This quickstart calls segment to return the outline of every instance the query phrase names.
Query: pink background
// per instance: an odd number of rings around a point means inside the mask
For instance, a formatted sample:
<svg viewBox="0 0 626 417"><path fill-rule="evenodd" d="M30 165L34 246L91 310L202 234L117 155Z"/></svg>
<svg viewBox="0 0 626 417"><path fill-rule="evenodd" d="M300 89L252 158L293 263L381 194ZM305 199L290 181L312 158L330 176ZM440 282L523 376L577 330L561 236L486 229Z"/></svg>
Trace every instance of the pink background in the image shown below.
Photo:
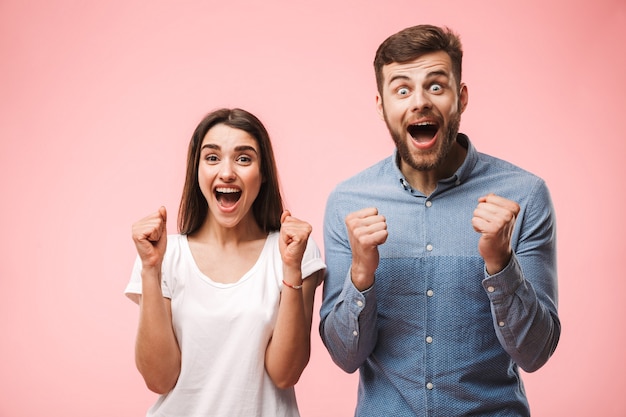
<svg viewBox="0 0 626 417"><path fill-rule="evenodd" d="M122 295L135 254L130 235L131 223L164 203L170 212L169 232L176 232L175 219L182 185L186 148L192 130L205 113L220 106L240 106L260 116L273 138L288 208L314 225L314 236L320 245L323 208L329 191L339 181L390 154L393 145L375 110L375 82L371 63L378 43L395 31L420 22L449 25L462 35L465 52L464 81L469 85L470 101L461 126L480 150L510 160L544 177L551 189L558 216L562 339L555 355L545 367L525 378L534 416L626 416L624 347L626 340L626 282L623 271L625 224L623 212L625 161L624 117L626 90L626 4L624 0L492 1L415 0L225 1L48 1L0 0L0 189L2 198L0 279L3 295L0 305L0 416L141 416L156 398L144 386L132 360L138 309ZM331 361L314 330L312 359L297 387L302 416L352 416L356 393L356 375L345 375Z"/></svg>

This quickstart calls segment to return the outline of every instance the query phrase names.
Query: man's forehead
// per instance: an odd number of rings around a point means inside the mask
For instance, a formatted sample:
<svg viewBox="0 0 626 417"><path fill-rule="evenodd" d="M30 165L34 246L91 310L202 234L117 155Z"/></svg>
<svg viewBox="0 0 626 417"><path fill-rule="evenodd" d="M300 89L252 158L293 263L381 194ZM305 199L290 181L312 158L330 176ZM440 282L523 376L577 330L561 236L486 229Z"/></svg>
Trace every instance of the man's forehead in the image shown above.
<svg viewBox="0 0 626 417"><path fill-rule="evenodd" d="M431 53L425 54L418 57L411 61L399 63L400 62L393 62L382 67L384 78L387 83L399 78L408 78L444 75L452 78L453 76L451 60L448 54L442 51L439 51Z"/></svg>

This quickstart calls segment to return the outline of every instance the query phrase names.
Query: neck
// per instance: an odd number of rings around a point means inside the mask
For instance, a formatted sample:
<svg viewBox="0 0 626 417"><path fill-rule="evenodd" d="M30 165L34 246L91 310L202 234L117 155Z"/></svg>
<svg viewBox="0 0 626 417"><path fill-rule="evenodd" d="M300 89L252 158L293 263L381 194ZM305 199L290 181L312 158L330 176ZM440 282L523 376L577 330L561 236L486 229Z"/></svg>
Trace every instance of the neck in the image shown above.
<svg viewBox="0 0 626 417"><path fill-rule="evenodd" d="M203 225L195 232L190 237L194 240L200 242L211 242L223 247L230 246L237 246L241 244L255 240L266 238L266 235L256 222L252 216L247 217L233 226L226 226L218 222L214 217L209 214Z"/></svg>
<svg viewBox="0 0 626 417"><path fill-rule="evenodd" d="M430 170L417 170L408 165L404 160L399 160L399 166L401 171L413 189L418 190L428 197L436 189L437 185L440 180L451 177L463 163L467 154L467 150L456 141L449 153L441 164Z"/></svg>

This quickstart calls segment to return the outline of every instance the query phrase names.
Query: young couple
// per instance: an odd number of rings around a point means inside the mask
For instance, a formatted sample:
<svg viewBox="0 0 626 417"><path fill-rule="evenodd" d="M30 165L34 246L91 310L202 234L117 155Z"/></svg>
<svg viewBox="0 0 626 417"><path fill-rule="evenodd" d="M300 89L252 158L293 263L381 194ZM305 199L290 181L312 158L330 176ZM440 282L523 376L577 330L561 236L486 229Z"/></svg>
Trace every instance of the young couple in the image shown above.
<svg viewBox="0 0 626 417"><path fill-rule="evenodd" d="M338 185L328 199L324 223L325 260L310 235L312 227L283 208L271 143L266 129L255 116L241 109L221 109L208 114L196 128L189 146L186 177L178 217L179 234L166 236L167 211L164 207L132 225L138 256L126 294L140 305L136 350L136 365L150 390L161 394L148 416L299 416L293 388L309 360L315 289L324 281L320 334L333 360L347 372L361 371L355 416L529 416L530 412L518 368L531 372L541 367L554 352L560 335L557 302L555 219L549 192L543 180L504 161L478 152L467 136L459 132L460 118L468 103L468 89L461 79L462 47L458 36L448 29L423 24L395 33L379 46L374 62L378 90L376 105L397 147L393 155Z"/></svg>

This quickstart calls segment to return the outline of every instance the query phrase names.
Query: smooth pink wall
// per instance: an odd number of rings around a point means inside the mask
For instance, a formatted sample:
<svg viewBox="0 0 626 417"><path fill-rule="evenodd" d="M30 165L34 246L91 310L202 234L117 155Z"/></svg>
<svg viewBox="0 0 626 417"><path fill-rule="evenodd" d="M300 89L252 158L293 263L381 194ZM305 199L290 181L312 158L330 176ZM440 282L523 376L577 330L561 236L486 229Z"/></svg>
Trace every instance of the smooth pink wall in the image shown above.
<svg viewBox="0 0 626 417"><path fill-rule="evenodd" d="M154 400L134 368L133 349L138 310L122 295L135 254L129 231L132 222L164 203L171 213L170 233L176 231L174 220L181 191L187 142L195 125L206 112L220 106L239 106L254 112L265 122L273 138L287 204L295 215L310 221L320 246L323 209L328 193L337 182L391 153L392 143L374 107L375 86L371 62L378 44L393 32L417 23L449 25L462 35L465 48L464 80L469 85L470 101L461 126L480 150L508 159L544 177L551 189L558 216L562 342L550 363L525 379L534 416L625 416L626 281L623 273L625 145L623 123L626 92L626 4L623 0L480 2L406 0L372 1L366 0L182 2L109 0L105 2L1 0L0 5L0 231L0 280L3 296L0 305L0 416L141 416ZM333 364L314 331L312 360L297 387L303 417L351 416L356 396L356 375L345 375Z"/></svg>

